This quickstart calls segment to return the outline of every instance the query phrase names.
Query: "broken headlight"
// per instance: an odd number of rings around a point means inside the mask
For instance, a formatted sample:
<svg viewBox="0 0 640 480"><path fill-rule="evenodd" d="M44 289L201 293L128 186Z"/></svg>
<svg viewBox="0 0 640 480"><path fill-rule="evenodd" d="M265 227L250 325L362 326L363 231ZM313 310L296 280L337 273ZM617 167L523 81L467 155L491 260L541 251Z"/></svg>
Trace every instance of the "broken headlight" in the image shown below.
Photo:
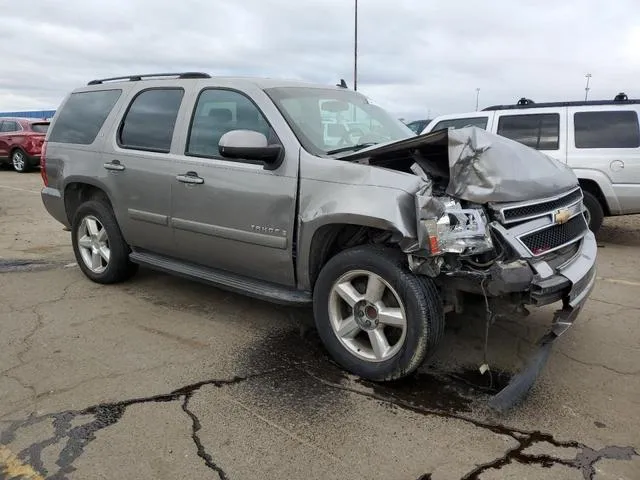
<svg viewBox="0 0 640 480"><path fill-rule="evenodd" d="M493 250L493 244L487 226L488 222L485 213L482 208L463 208L458 201L447 198L440 198L444 206L444 212L439 218L424 220L429 239L429 246L431 255L437 255L445 253L452 253L464 255L475 255Z"/></svg>

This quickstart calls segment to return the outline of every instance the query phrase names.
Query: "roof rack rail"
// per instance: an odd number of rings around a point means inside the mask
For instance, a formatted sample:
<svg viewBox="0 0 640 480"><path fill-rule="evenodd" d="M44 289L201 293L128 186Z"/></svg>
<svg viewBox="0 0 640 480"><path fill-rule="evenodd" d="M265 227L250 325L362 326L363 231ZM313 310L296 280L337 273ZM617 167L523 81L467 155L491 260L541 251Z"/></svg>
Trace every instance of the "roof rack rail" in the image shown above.
<svg viewBox="0 0 640 480"><path fill-rule="evenodd" d="M97 85L105 82L122 80L135 81L139 81L145 78L170 77L176 77L180 79L202 79L211 78L210 74L199 72L184 72L180 73L162 73L150 74L134 75L96 79L91 81L86 85Z"/></svg>
<svg viewBox="0 0 640 480"><path fill-rule="evenodd" d="M506 105L494 105L485 108L481 111L511 110L535 108L554 107L571 107L626 104L629 105L640 104L640 99L629 99L627 95L623 92L619 92L612 100L599 100L577 101L546 102L540 103L536 103L529 99L522 97L516 104Z"/></svg>

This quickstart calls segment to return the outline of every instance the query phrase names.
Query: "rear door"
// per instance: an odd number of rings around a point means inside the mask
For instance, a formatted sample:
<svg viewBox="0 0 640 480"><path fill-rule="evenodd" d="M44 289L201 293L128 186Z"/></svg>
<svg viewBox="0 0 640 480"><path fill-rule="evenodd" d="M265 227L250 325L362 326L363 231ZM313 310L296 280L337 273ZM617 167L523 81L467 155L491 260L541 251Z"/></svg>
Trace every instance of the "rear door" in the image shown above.
<svg viewBox="0 0 640 480"><path fill-rule="evenodd" d="M221 136L228 131L239 129L253 130L265 134L271 144L278 143L283 144L258 104L255 95L268 100L262 91L252 92L255 96L251 97L245 92L219 87L207 87L200 91L196 99L182 156L177 163L172 186L172 222L176 243L176 255L184 260L245 275L254 278L290 286L295 285L294 268L291 254L294 235L296 190L297 186L298 149L285 147L285 160L277 169L269 170L257 162L224 159L219 153L218 144Z"/></svg>
<svg viewBox="0 0 640 480"><path fill-rule="evenodd" d="M171 186L175 178L174 169L175 153L172 148L176 122L185 92L181 87L161 86L135 91L114 129L101 160L101 168L112 197L121 228L129 244L135 247L162 254L171 254L175 248L169 220L171 205Z"/></svg>
<svg viewBox="0 0 640 480"><path fill-rule="evenodd" d="M566 130L566 108L560 107L554 110L529 108L520 110L504 110L496 112L493 128L493 133L506 137L542 152L562 162L566 162L567 156L567 137L563 134Z"/></svg>
<svg viewBox="0 0 640 480"><path fill-rule="evenodd" d="M569 137L569 164L572 168L591 170L604 174L610 181L620 204L621 213L640 213L640 131L637 105L624 107L608 105L580 107L569 107L568 123Z"/></svg>

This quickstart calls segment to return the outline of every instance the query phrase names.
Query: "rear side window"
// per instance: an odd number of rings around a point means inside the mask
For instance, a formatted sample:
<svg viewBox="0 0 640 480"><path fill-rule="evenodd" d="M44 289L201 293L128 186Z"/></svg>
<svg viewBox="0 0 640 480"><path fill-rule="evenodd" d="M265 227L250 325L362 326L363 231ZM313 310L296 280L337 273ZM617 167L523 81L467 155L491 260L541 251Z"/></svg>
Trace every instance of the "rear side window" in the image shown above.
<svg viewBox="0 0 640 480"><path fill-rule="evenodd" d="M540 150L557 150L559 147L559 114L553 114L535 114L504 116L499 118L497 134L518 142L535 149Z"/></svg>
<svg viewBox="0 0 640 480"><path fill-rule="evenodd" d="M49 123L33 123L35 124L31 124L31 129L33 132L40 133L47 133L49 127Z"/></svg>
<svg viewBox="0 0 640 480"><path fill-rule="evenodd" d="M488 117L472 117L468 118L453 119L443 120L437 123L432 130L433 131L451 128L455 129L468 127L472 126L477 127L482 129L486 129Z"/></svg>
<svg viewBox="0 0 640 480"><path fill-rule="evenodd" d="M119 135L119 145L124 148L169 153L176 121L184 93L182 89L172 88L170 89L154 89L142 91L133 100L122 122Z"/></svg>
<svg viewBox="0 0 640 480"><path fill-rule="evenodd" d="M576 148L635 148L640 146L640 136L638 119L636 111L599 111L595 112L578 112L574 114L575 142Z"/></svg>
<svg viewBox="0 0 640 480"><path fill-rule="evenodd" d="M73 93L69 98L59 113L49 137L50 142L82 144L92 144L106 119L121 95L122 90L103 90L96 91Z"/></svg>
<svg viewBox="0 0 640 480"><path fill-rule="evenodd" d="M0 131L4 133L15 132L19 131L21 129L20 128L17 122L5 120L2 124L0 128Z"/></svg>

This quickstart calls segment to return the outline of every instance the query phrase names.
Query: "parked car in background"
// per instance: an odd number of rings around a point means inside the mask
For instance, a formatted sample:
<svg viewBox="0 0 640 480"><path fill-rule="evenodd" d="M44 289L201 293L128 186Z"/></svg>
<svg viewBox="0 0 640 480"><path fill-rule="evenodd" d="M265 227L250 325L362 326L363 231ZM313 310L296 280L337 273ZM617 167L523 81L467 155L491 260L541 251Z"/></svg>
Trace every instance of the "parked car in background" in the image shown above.
<svg viewBox="0 0 640 480"><path fill-rule="evenodd" d="M0 163L10 163L17 172L24 173L39 165L40 161L41 150L49 125L49 121L27 118L21 118L17 117L13 118L0 118Z"/></svg>
<svg viewBox="0 0 640 480"><path fill-rule="evenodd" d="M318 332L330 354L347 370L374 381L394 380L411 374L436 348L443 335L445 311L461 312L472 303L486 305L488 326L495 316L525 314L526 306L558 305L551 323L548 342L562 334L579 314L594 285L597 245L584 217L581 190L571 169L532 149L480 129L446 130L418 137L401 122L357 92L338 87L256 78L216 78L202 72L123 77L92 81L68 94L54 117L42 157L43 203L48 212L69 230L79 268L91 281L108 284L128 280L139 264L278 303L312 306ZM348 137L323 128L323 121L338 114L370 130ZM338 135L344 144L336 148Z"/></svg>
<svg viewBox="0 0 640 480"><path fill-rule="evenodd" d="M409 122L406 124L408 128L415 132L416 134L420 134L429 123L431 121L428 119L424 119L422 120L417 120Z"/></svg>
<svg viewBox="0 0 640 480"><path fill-rule="evenodd" d="M638 116L640 112L640 100L627 98L622 92L612 100L541 103L522 98L514 105L495 105L476 112L440 116L431 121L421 133L426 133L447 128L478 127L519 142L530 147L541 151L571 167L578 178L583 191L588 220L591 231L598 232L604 217L640 213L640 130Z"/></svg>

